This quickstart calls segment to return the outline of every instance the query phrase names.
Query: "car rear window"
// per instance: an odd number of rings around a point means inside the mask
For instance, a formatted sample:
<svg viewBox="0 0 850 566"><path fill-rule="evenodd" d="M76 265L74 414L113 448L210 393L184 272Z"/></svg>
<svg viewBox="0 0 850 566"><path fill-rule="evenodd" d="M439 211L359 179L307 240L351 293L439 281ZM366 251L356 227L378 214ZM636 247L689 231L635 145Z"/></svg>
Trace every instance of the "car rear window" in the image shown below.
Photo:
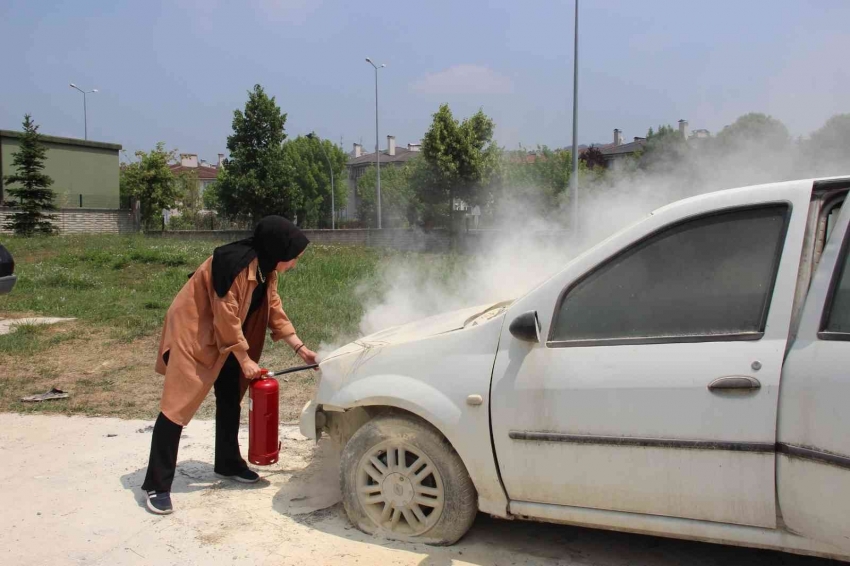
<svg viewBox="0 0 850 566"><path fill-rule="evenodd" d="M850 340L850 272L850 254L848 250L850 246L850 234L849 232L842 248L842 259L837 266L837 277L833 287L831 304L826 316L826 321L823 330L830 333L846 335Z"/></svg>

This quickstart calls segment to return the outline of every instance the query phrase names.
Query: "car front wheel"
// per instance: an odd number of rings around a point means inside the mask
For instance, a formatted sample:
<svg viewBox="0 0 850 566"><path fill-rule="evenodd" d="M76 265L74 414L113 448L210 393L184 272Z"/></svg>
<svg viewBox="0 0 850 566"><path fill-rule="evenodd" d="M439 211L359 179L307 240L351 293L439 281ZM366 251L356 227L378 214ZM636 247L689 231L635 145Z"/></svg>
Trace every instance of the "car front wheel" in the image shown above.
<svg viewBox="0 0 850 566"><path fill-rule="evenodd" d="M445 545L455 543L469 529L477 513L477 494L461 459L443 436L428 424L412 417L394 415L375 418L362 426L346 444L342 454L340 474L344 505L349 518L360 529L371 534L379 533L394 539Z"/></svg>

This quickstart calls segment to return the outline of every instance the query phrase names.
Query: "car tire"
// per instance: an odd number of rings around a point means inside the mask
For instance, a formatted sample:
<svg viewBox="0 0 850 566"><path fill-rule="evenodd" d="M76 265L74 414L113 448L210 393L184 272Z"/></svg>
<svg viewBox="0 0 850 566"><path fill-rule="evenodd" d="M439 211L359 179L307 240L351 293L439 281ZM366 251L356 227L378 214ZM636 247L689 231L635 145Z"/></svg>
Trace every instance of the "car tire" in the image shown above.
<svg viewBox="0 0 850 566"><path fill-rule="evenodd" d="M433 427L422 420L404 415L380 416L366 423L352 436L343 449L340 467L340 479L344 507L351 522L362 531L404 541L443 545L453 544L467 532L477 515L477 493L462 461L448 441Z"/></svg>

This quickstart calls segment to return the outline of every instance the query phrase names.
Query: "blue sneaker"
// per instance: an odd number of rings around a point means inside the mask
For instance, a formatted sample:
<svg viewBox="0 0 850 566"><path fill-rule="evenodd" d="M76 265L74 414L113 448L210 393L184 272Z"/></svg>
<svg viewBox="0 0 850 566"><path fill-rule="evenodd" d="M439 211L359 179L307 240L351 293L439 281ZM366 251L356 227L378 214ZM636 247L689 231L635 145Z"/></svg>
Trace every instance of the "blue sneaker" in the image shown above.
<svg viewBox="0 0 850 566"><path fill-rule="evenodd" d="M245 469L234 474L221 474L215 471L215 476L222 479L230 479L244 483L256 483L261 477L255 472L245 467Z"/></svg>
<svg viewBox="0 0 850 566"><path fill-rule="evenodd" d="M170 492L164 492L148 491L147 493L146 506L149 511L155 514L162 515L172 514L173 508L170 496Z"/></svg>

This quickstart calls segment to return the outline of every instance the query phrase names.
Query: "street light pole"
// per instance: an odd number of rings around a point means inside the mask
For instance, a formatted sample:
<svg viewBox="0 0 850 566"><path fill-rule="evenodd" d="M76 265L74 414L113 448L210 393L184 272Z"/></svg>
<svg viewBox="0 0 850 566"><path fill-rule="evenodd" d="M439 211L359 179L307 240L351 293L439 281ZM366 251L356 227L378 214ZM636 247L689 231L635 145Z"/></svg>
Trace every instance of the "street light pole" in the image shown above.
<svg viewBox="0 0 850 566"><path fill-rule="evenodd" d="M378 229L382 229L381 195L380 161L379 140L378 109L378 69L386 67L385 63L378 66L369 58L365 58L367 62L372 65L375 71L375 104L376 110L375 114L376 122L376 142L375 147L377 182L377 213L378 215L377 222Z"/></svg>
<svg viewBox="0 0 850 566"><path fill-rule="evenodd" d="M335 230L335 194L334 183L333 168L325 150L321 139L315 133L311 133L306 136L311 139L317 139L321 150L328 164L330 173L331 187L332 224L332 230Z"/></svg>
<svg viewBox="0 0 850 566"><path fill-rule="evenodd" d="M579 230L578 159L578 148L577 135L578 129L577 125L578 113L578 34L579 0L575 0L575 19L574 42L574 77L573 100L572 141L572 167L571 194L573 202L573 228L574 236L578 239Z"/></svg>
<svg viewBox="0 0 850 566"><path fill-rule="evenodd" d="M87 116L86 99L86 95L90 93L97 93L98 91L97 89L93 89L90 91L85 91L76 86L73 82L69 86L77 90L83 94L84 106L84 139L87 140Z"/></svg>

